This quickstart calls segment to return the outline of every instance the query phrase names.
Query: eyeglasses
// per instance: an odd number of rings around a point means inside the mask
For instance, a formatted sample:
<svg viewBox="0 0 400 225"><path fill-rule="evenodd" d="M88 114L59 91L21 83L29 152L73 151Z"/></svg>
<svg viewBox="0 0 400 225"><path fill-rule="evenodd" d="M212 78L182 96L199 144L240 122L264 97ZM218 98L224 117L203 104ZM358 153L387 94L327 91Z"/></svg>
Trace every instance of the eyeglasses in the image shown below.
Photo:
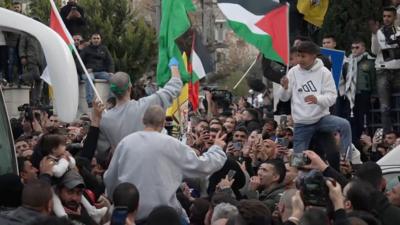
<svg viewBox="0 0 400 225"><path fill-rule="evenodd" d="M359 46L353 46L351 47L352 51L354 49L359 49L361 47Z"/></svg>

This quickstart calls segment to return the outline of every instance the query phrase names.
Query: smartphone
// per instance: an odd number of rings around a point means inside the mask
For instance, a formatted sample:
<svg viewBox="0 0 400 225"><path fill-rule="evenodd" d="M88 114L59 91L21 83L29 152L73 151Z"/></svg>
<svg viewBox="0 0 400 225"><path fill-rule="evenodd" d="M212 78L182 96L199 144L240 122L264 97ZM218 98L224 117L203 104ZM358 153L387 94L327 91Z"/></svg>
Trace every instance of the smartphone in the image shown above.
<svg viewBox="0 0 400 225"><path fill-rule="evenodd" d="M125 225L125 222L128 215L128 211L127 207L115 207L111 217L111 221L110 225Z"/></svg>
<svg viewBox="0 0 400 225"><path fill-rule="evenodd" d="M287 148L289 144L289 141L285 138L277 138L276 141L277 144L283 147Z"/></svg>
<svg viewBox="0 0 400 225"><path fill-rule="evenodd" d="M241 147L243 147L241 142L232 142L232 143L234 150L239 151L243 148Z"/></svg>
<svg viewBox="0 0 400 225"><path fill-rule="evenodd" d="M311 163L311 161L305 154L301 153L294 153L290 156L290 160L289 162L290 166L299 168L309 164Z"/></svg>
<svg viewBox="0 0 400 225"><path fill-rule="evenodd" d="M234 170L229 170L228 174L227 175L229 180L232 180L234 177L236 173L236 171Z"/></svg>

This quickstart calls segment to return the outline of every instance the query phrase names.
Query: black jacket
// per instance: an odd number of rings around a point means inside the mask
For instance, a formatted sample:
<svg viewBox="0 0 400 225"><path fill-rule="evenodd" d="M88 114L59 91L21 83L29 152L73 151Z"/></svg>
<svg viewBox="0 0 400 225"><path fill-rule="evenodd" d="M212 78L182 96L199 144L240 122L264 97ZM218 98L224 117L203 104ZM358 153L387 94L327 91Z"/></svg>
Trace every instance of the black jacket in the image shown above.
<svg viewBox="0 0 400 225"><path fill-rule="evenodd" d="M114 63L110 53L106 46L102 45L97 46L91 45L89 45L81 51L80 55L87 69L92 69L94 73L95 72L103 72L101 71L113 73L114 71Z"/></svg>
<svg viewBox="0 0 400 225"><path fill-rule="evenodd" d="M78 34L82 34L85 30L85 25L86 25L84 12L83 8L75 4L68 4L61 8L60 13L62 19L71 35ZM80 13L81 17L82 18L79 18L67 19L68 15L71 11L72 7L76 7L76 10Z"/></svg>
<svg viewBox="0 0 400 225"><path fill-rule="evenodd" d="M382 223L382 225L399 225L400 223L400 208L397 207L391 204L390 204L388 199L383 193L379 192L378 194L377 192L377 200L375 210L376 210L376 214Z"/></svg>
<svg viewBox="0 0 400 225"><path fill-rule="evenodd" d="M3 214L0 214L0 224L3 225L25 225L29 224L34 221L45 216L45 215L37 211L28 208L22 207L18 207L17 209L7 212Z"/></svg>

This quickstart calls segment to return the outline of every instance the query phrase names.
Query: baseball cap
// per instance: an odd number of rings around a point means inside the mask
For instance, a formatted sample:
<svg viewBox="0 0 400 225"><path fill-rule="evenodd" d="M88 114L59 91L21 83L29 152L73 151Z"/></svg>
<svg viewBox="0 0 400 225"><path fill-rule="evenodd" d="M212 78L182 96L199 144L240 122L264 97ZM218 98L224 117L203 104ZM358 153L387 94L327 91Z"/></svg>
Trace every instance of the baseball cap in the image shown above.
<svg viewBox="0 0 400 225"><path fill-rule="evenodd" d="M64 186L69 189L72 189L79 186L80 187L84 188L85 186L85 184L82 177L78 172L74 170L69 170L71 171L66 172L62 178L60 184Z"/></svg>

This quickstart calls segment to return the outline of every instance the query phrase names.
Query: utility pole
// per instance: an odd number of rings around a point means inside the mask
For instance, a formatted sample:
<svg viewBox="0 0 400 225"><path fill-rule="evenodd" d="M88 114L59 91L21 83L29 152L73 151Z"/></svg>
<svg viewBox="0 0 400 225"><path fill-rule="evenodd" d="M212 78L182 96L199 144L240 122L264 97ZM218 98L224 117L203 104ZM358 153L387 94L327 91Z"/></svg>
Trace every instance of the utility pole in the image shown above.
<svg viewBox="0 0 400 225"><path fill-rule="evenodd" d="M156 11L155 20L155 27L157 35L158 35L160 30L161 16L161 0L155 0L155 10L156 8L155 13Z"/></svg>
<svg viewBox="0 0 400 225"><path fill-rule="evenodd" d="M210 46L210 47L214 45L215 38L214 33L214 24L215 20L214 15L214 1L216 0L202 0L202 6L203 12L202 10L203 34L204 39L203 41L206 46Z"/></svg>

